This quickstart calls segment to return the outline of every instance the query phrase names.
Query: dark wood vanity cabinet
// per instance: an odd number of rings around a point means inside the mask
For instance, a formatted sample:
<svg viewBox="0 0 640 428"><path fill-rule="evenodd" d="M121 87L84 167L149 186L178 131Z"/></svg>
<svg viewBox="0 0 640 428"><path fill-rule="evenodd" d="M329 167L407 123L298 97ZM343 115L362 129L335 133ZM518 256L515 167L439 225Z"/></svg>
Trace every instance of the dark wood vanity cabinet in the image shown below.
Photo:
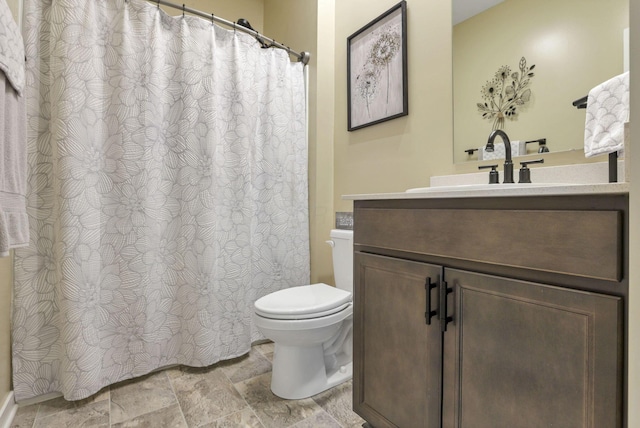
<svg viewBox="0 0 640 428"><path fill-rule="evenodd" d="M443 399L443 426L458 427L618 427L621 385L622 299L618 297L557 287L452 269L446 271L445 280L453 290L455 322L446 332L443 381L448 387Z"/></svg>
<svg viewBox="0 0 640 428"><path fill-rule="evenodd" d="M439 427L441 402L442 335L436 321L427 326L425 315L428 277L436 281L441 269L437 266L360 253L356 253L354 257L355 273L355 295L359 296L357 303L358 309L354 308L359 326L354 338L354 367L357 363L359 374L353 376L359 387L354 383L355 399L354 406L357 412L375 426L420 427Z"/></svg>
<svg viewBox="0 0 640 428"><path fill-rule="evenodd" d="M625 427L624 303L628 292L626 249L626 195L597 195L588 197L492 199L446 199L355 201L354 310L354 408L372 427L461 427L465 428L526 427ZM553 224L539 231L541 237L534 237L528 224L542 217L559 221L564 230ZM509 242L501 248L482 245L474 251L467 246L496 242L496 235ZM545 269L543 253L554 254L553 269ZM470 213L479 216L475 230L465 222ZM481 222L485 215L498 216L498 222ZM608 266L593 269L605 260ZM533 260L529 253L541 255ZM517 241L523 234L527 241Z"/></svg>

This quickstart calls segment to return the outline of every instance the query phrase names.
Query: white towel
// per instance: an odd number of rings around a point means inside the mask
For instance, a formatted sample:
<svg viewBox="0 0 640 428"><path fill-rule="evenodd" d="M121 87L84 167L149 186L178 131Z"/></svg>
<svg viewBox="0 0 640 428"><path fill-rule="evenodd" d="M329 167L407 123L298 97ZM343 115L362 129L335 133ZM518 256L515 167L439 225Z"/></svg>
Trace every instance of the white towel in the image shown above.
<svg viewBox="0 0 640 428"><path fill-rule="evenodd" d="M629 72L625 72L593 88L588 95L585 128L584 153L587 157L616 152L622 152L625 138L624 125L628 120L629 116Z"/></svg>
<svg viewBox="0 0 640 428"><path fill-rule="evenodd" d="M25 85L25 53L22 35L5 0L0 0L0 257L7 256L10 249L29 245L29 227L26 209L27 166L26 139L26 104L25 97L21 96Z"/></svg>
<svg viewBox="0 0 640 428"><path fill-rule="evenodd" d="M3 71L15 90L21 95L25 85L25 52L23 39L21 33L5 0L0 0L0 71Z"/></svg>
<svg viewBox="0 0 640 428"><path fill-rule="evenodd" d="M506 155L506 151L505 146L503 142L494 142L494 152L489 152L485 150L485 146L480 147L478 153L478 160L505 159ZM525 141L510 141L511 147L512 158L526 155L526 146Z"/></svg>
<svg viewBox="0 0 640 428"><path fill-rule="evenodd" d="M26 104L25 97L20 96L6 78L4 73L0 70L0 256L7 256L10 249L29 245L29 230L28 217L26 211L26 189L27 185L26 174L27 170L26 135Z"/></svg>

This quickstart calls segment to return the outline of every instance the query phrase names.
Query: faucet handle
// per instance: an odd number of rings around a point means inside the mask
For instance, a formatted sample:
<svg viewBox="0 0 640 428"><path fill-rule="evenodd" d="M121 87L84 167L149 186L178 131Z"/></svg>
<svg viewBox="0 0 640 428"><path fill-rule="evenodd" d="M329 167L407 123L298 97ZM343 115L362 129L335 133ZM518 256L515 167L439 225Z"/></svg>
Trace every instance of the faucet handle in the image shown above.
<svg viewBox="0 0 640 428"><path fill-rule="evenodd" d="M529 164L542 163L544 163L544 159L536 159L538 160L524 161L520 162L521 166L520 170L519 171L519 183L531 183L530 174L530 170L528 167Z"/></svg>
<svg viewBox="0 0 640 428"><path fill-rule="evenodd" d="M486 169L491 168L491 170L489 173L489 184L498 184L499 182L499 174L497 170L498 164L493 164L495 165L483 165L478 167L478 169Z"/></svg>
<svg viewBox="0 0 640 428"><path fill-rule="evenodd" d="M528 161L521 161L520 163L523 168L525 168L530 164L540 163L544 163L544 159L540 159Z"/></svg>

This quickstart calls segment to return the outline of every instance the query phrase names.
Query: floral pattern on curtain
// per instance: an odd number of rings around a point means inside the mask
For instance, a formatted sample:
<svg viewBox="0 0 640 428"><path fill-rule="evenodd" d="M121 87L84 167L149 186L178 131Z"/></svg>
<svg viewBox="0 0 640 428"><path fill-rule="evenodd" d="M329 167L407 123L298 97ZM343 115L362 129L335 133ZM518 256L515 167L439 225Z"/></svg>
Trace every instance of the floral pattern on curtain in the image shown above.
<svg viewBox="0 0 640 428"><path fill-rule="evenodd" d="M253 302L268 292L309 282L306 107L303 65L290 62L286 51L261 48L253 37L192 17L171 17L144 0L26 0L25 41L28 59L27 71L30 246L15 252L15 283L12 340L14 389L17 401L59 390L67 400L83 399L110 384L174 364L205 366L246 353L253 341L263 338L253 325Z"/></svg>

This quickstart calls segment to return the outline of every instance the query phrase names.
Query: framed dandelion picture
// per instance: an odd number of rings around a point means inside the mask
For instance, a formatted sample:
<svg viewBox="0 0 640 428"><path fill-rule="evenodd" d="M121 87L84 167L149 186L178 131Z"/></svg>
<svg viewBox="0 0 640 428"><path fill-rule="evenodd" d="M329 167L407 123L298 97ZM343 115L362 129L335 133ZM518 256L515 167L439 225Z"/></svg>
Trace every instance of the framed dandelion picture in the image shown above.
<svg viewBox="0 0 640 428"><path fill-rule="evenodd" d="M407 63L406 22L406 2L402 1L347 38L348 131L351 131L403 116L408 114Z"/></svg>

